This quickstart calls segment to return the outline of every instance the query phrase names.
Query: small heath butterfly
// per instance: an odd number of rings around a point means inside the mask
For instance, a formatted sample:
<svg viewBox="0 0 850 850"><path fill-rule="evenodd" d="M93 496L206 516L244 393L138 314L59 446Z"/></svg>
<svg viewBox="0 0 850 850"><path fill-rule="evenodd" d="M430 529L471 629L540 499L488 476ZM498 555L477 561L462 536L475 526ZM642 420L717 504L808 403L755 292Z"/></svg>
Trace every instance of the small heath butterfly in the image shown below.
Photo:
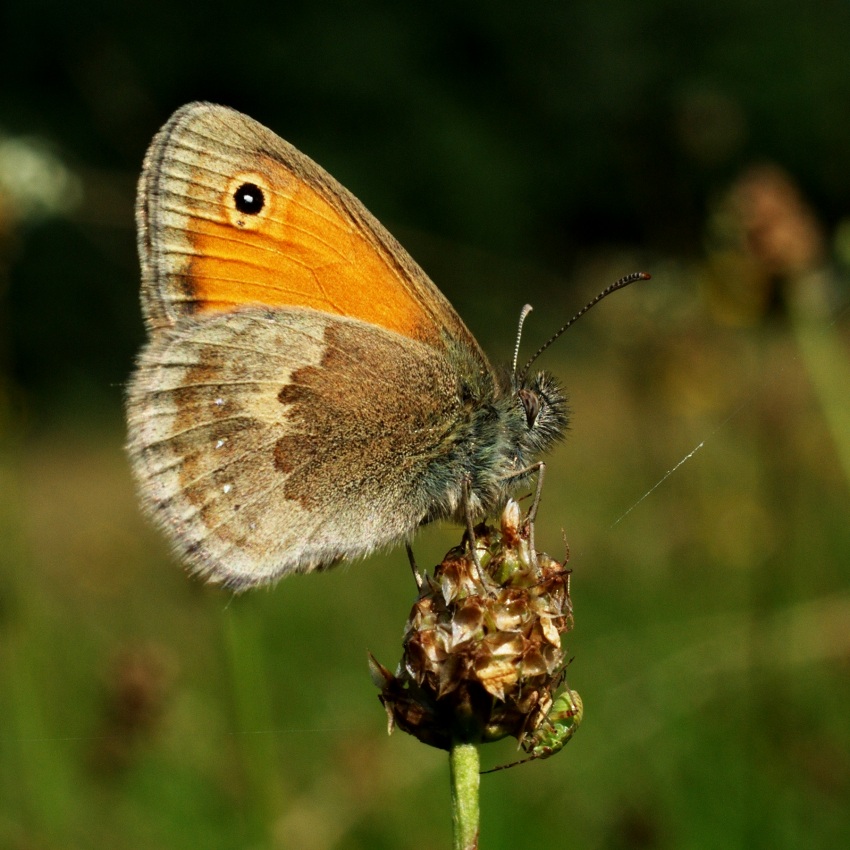
<svg viewBox="0 0 850 850"><path fill-rule="evenodd" d="M314 571L412 537L418 526L443 517L465 522L493 513L534 470L537 457L563 435L568 419L564 393L549 373L495 369L452 306L410 256L356 198L306 156L253 119L223 106L192 102L178 110L155 137L144 160L136 207L142 276L141 298L148 336L127 392L128 449L143 505L194 573L237 590L265 584L289 573Z"/></svg>

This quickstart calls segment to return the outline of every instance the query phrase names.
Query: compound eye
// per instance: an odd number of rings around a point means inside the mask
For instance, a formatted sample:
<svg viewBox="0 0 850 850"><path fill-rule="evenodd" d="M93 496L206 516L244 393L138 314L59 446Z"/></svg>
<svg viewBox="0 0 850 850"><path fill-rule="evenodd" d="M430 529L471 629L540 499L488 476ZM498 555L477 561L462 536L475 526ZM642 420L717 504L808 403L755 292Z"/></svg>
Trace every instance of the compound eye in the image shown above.
<svg viewBox="0 0 850 850"><path fill-rule="evenodd" d="M517 392L525 410L527 422L529 428L533 427L539 414L541 406L541 402L538 394L528 389L522 388Z"/></svg>

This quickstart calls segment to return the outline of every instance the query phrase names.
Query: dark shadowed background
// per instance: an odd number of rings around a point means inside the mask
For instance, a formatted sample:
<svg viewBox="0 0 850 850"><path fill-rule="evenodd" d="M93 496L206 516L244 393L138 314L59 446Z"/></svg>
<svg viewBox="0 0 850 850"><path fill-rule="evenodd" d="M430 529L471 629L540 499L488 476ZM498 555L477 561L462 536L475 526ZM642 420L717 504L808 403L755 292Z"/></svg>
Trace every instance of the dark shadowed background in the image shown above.
<svg viewBox="0 0 850 850"><path fill-rule="evenodd" d="M147 143L175 107L197 98L225 103L252 115L317 160L364 201L435 279L496 361L509 358L520 307L533 303L524 344L529 351L611 280L641 268L654 277L608 299L544 356L569 389L575 424L550 460L537 543L559 558L570 543L576 628L568 637L570 684L584 696L586 720L559 756L482 778L482 848L831 848L850 845L850 365L848 289L850 258L850 7L846 2L613 0L520 6L500 0L452 3L61 3L56 0L7 0L0 11L0 846L12 848L434 848L450 846L446 755L387 730L366 663L367 649L393 668L414 591L403 550L236 598L188 580L138 514L123 450L122 392L142 335L132 212L136 180ZM461 532L450 527L424 531L415 546L420 563L435 563ZM487 767L516 758L509 741L483 748Z"/></svg>

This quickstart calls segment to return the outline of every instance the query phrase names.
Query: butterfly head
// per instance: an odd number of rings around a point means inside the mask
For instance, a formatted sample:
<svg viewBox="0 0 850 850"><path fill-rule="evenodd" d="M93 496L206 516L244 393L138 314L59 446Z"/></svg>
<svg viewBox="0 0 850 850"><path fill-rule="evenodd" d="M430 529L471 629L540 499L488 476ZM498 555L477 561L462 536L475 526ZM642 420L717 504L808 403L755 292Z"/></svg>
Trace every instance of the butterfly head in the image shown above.
<svg viewBox="0 0 850 850"><path fill-rule="evenodd" d="M569 423L569 412L565 393L554 377L546 371L530 372L532 365L573 323L607 295L636 281L649 279L649 274L638 272L623 277L601 292L548 339L526 363L521 369L517 368L523 324L532 308L527 304L521 312L517 338L509 381L514 399L512 412L509 418L510 438L516 450L516 460L521 468L530 465L564 435Z"/></svg>
<svg viewBox="0 0 850 850"><path fill-rule="evenodd" d="M513 422L514 437L520 461L526 464L532 463L564 436L569 424L569 411L565 392L552 374L545 370L522 376L514 381Z"/></svg>

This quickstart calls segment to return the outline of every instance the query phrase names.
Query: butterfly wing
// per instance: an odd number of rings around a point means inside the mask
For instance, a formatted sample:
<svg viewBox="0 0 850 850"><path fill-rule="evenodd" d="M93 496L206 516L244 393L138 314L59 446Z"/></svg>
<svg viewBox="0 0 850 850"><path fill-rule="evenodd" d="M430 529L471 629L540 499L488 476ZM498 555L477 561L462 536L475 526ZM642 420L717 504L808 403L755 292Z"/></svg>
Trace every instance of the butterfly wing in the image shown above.
<svg viewBox="0 0 850 850"><path fill-rule="evenodd" d="M257 122L224 107L193 103L179 110L155 138L145 159L137 208L143 308L150 334L128 392L129 452L144 506L171 538L179 555L203 576L237 588L266 583L285 573L318 569L410 535L424 518L452 512L451 461L470 396L492 392L493 373L478 345L446 299L406 253L356 199L314 163Z"/></svg>
<svg viewBox="0 0 850 850"><path fill-rule="evenodd" d="M456 376L438 351L373 325L306 309L280 310L252 309L214 316L203 322L180 320L173 328L156 336L143 352L128 394L129 452L147 511L172 540L179 556L204 577L238 589L270 582L284 574L326 567L343 558L358 557L411 534L436 503L444 488L455 425L460 415Z"/></svg>
<svg viewBox="0 0 850 850"><path fill-rule="evenodd" d="M451 339L473 351L486 363L486 357L449 302L408 254L356 198L314 162L261 124L231 108L194 102L179 109L155 137L146 156L138 193L137 214L139 249L143 273L142 296L143 310L151 330L171 325L181 316L225 312L250 306L304 306L337 315L358 318L439 347Z"/></svg>

